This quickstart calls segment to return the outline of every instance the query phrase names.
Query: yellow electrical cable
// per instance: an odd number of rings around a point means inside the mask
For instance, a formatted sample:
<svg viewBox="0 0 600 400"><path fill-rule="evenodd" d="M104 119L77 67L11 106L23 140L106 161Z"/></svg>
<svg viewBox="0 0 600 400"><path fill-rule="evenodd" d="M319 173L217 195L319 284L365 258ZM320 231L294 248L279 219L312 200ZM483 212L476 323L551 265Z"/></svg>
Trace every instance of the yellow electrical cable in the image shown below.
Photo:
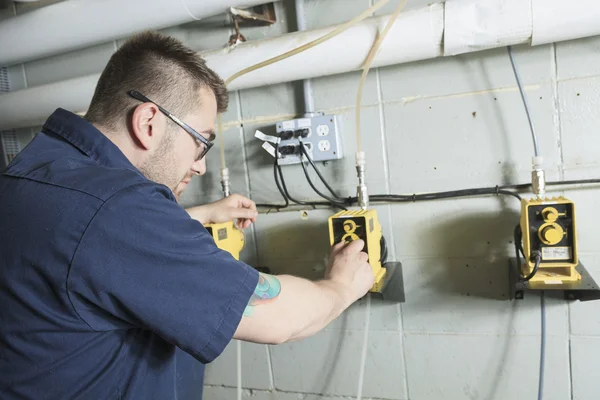
<svg viewBox="0 0 600 400"><path fill-rule="evenodd" d="M354 25L362 21L370 16L375 12L386 4L390 0L381 0L353 19L341 25L336 29L321 37L294 49L244 69L233 75L224 82L226 87L234 80L248 73L285 59L309 49L326 41L342 33ZM218 116L218 134L220 137L219 141L221 150L221 168L226 169L225 155L222 134L222 119L220 113Z"/></svg>
<svg viewBox="0 0 600 400"><path fill-rule="evenodd" d="M382 42L396 20L399 14L406 4L408 0L401 0L381 34L376 40L367 57L363 66L363 72L359 84L356 103L356 130L357 152L361 152L362 148L360 126L361 104L363 88L366 78L373 60Z"/></svg>

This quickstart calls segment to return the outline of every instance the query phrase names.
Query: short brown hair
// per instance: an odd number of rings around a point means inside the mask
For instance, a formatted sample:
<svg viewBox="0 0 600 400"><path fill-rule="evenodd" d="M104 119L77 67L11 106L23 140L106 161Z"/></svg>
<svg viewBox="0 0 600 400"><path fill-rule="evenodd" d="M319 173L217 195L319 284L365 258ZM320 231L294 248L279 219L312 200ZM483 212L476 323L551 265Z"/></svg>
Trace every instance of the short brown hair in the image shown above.
<svg viewBox="0 0 600 400"><path fill-rule="evenodd" d="M198 92L202 86L210 89L216 97L218 113L226 111L228 102L228 94L223 81L214 71L207 67L206 62L195 52L176 39L157 32L148 31L133 36L127 41L112 55L97 84L94 95L85 117L88 121L116 129L128 111L140 103L126 94L130 90L137 90L176 115L183 117L200 106Z"/></svg>

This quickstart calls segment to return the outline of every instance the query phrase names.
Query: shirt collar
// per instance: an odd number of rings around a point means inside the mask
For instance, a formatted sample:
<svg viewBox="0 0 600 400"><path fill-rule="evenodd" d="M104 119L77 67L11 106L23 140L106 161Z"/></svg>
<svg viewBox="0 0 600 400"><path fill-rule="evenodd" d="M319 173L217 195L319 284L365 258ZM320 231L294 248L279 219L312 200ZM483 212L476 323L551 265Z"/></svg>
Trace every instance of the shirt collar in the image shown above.
<svg viewBox="0 0 600 400"><path fill-rule="evenodd" d="M43 126L43 130L48 130L58 135L103 166L119 168L133 169L139 173L139 170L132 164L118 147L107 137L91 123L79 116L62 108L58 108L47 120Z"/></svg>

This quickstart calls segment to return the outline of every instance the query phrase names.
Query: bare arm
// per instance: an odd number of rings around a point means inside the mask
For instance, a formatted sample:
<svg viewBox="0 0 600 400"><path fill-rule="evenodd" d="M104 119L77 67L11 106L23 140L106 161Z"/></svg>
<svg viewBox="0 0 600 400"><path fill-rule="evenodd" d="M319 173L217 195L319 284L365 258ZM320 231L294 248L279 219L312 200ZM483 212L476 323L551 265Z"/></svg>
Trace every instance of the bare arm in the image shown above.
<svg viewBox="0 0 600 400"><path fill-rule="evenodd" d="M366 293L373 283L371 268L367 262L367 254L360 251L365 244L361 241L357 241L347 245L336 245L332 251L332 258L324 280L316 282L287 275L277 276L261 274L258 284L233 338L259 343L277 344L302 339L312 335L325 327L355 301Z"/></svg>

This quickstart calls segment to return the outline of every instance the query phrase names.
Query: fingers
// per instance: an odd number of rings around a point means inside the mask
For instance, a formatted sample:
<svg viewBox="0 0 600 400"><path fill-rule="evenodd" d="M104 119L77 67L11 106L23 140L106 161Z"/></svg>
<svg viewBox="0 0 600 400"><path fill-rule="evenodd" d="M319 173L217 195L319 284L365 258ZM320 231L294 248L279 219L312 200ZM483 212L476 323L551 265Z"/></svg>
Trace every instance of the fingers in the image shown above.
<svg viewBox="0 0 600 400"><path fill-rule="evenodd" d="M230 205L229 216L230 219L236 219L236 226L240 229L248 229L252 223L256 222L258 214L255 202L239 194L232 194L227 199L228 204Z"/></svg>
<svg viewBox="0 0 600 400"><path fill-rule="evenodd" d="M336 243L332 248L331 252L333 255L337 254L343 249L344 249L347 243L343 241Z"/></svg>
<svg viewBox="0 0 600 400"><path fill-rule="evenodd" d="M230 197L237 202L237 207L257 211L256 205L255 202L241 195L237 194L234 194L230 196Z"/></svg>
<svg viewBox="0 0 600 400"><path fill-rule="evenodd" d="M247 219L252 221L253 222L255 221L258 214L256 210L253 210L245 208L231 208L228 210L229 218L230 219L240 219L245 220Z"/></svg>
<svg viewBox="0 0 600 400"><path fill-rule="evenodd" d="M356 254L362 251L365 245L364 241L360 239L353 241L346 245L344 250L350 254Z"/></svg>
<svg viewBox="0 0 600 400"><path fill-rule="evenodd" d="M237 218L235 224L238 229L245 229L249 228L254 221L256 219L251 219Z"/></svg>
<svg viewBox="0 0 600 400"><path fill-rule="evenodd" d="M359 255L359 260L363 262L367 262L369 261L369 257L367 253L364 252L360 252Z"/></svg>

